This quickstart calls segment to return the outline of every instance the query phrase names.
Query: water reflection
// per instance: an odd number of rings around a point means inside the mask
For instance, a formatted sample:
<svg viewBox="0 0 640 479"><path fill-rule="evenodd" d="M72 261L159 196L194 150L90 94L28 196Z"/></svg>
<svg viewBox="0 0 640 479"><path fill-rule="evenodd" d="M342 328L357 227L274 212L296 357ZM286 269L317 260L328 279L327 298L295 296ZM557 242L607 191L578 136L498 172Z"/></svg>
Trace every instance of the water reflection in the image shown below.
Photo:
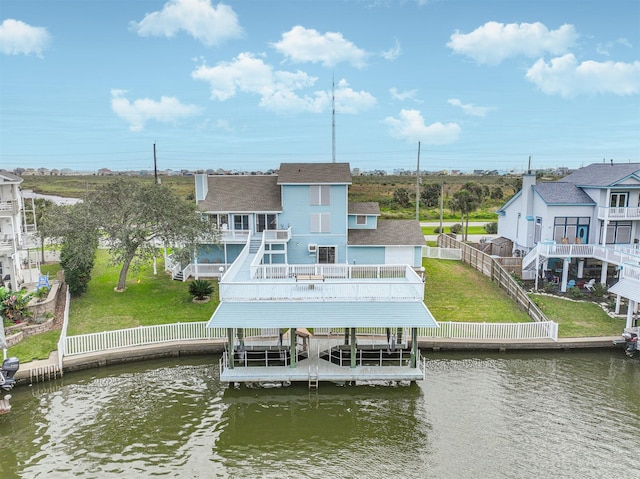
<svg viewBox="0 0 640 479"><path fill-rule="evenodd" d="M282 389L231 389L219 383L215 357L178 358L118 366L65 375L64 380L14 389L11 414L0 416L0 478L144 478L152 476L173 477L344 477L523 478L552 477L599 478L634 470L640 439L640 362L614 353L502 354L489 355L429 353L427 381L407 387L339 387L322 384L318 391L309 391L304 384Z"/></svg>

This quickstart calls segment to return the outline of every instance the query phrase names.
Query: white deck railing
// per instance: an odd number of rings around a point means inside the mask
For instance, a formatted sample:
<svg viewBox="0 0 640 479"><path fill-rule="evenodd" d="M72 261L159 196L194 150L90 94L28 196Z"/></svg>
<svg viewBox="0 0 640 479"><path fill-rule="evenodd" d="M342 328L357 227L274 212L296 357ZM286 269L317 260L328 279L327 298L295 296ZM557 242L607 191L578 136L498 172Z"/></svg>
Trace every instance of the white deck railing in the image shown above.
<svg viewBox="0 0 640 479"><path fill-rule="evenodd" d="M547 338L556 341L558 337L558 324L552 321L546 322L508 323L482 323L460 322L439 322L439 328L418 328L418 337L428 338L482 340L546 339Z"/></svg>
<svg viewBox="0 0 640 479"><path fill-rule="evenodd" d="M151 326L142 326L133 328L72 336L66 336L63 347L65 357L69 356L123 348L183 340L199 340L220 339L226 337L226 330L222 328L206 328L207 322L186 322L180 323Z"/></svg>
<svg viewBox="0 0 640 479"><path fill-rule="evenodd" d="M111 350L123 348L178 341L201 340L226 340L227 333L225 328L206 328L207 322L193 322L141 327L72 336L66 336L67 319L58 346L59 357L61 362L63 357ZM418 339L427 339L508 340L557 339L558 325L554 322L506 323L481 323L441 322L438 328L418 328ZM244 337L247 342L253 338L278 337L278 329L256 329L244 329ZM385 337L385 328L358 328L358 338L366 340L367 336ZM403 328L402 344L406 344L409 337L409 329ZM317 334L321 335L328 332L318 329ZM395 334L395 327L390 331Z"/></svg>
<svg viewBox="0 0 640 479"><path fill-rule="evenodd" d="M602 220L606 219L611 220L636 220L640 219L640 207L598 207L598 219Z"/></svg>

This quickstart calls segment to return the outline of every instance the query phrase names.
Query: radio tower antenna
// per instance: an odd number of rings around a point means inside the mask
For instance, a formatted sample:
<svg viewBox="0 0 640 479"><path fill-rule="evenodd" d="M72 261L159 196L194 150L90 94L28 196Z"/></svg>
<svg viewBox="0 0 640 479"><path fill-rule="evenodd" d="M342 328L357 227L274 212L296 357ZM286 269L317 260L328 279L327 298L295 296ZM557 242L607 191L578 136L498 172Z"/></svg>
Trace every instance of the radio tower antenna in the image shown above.
<svg viewBox="0 0 640 479"><path fill-rule="evenodd" d="M332 160L334 164L336 161L336 147L335 126L335 84L334 77L332 74Z"/></svg>

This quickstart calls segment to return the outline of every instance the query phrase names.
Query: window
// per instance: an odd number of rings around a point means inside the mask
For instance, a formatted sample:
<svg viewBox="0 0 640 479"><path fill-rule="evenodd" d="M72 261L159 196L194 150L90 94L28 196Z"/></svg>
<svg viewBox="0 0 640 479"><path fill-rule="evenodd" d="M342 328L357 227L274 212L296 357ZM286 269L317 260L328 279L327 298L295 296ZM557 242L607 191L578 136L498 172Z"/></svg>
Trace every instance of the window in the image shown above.
<svg viewBox="0 0 640 479"><path fill-rule="evenodd" d="M621 192L617 193L611 193L610 200L610 207L618 207L622 208L627 206L628 197L628 193L626 192Z"/></svg>
<svg viewBox="0 0 640 479"><path fill-rule="evenodd" d="M332 246L318 246L318 257L317 262L323 264L335 264L335 252L336 248Z"/></svg>
<svg viewBox="0 0 640 479"><path fill-rule="evenodd" d="M273 230L277 229L276 214L257 214L256 217L256 232L260 233L265 230Z"/></svg>
<svg viewBox="0 0 640 479"><path fill-rule="evenodd" d="M310 185L310 205L314 206L323 205L330 205L330 185Z"/></svg>
<svg viewBox="0 0 640 479"><path fill-rule="evenodd" d="M310 233L329 233L330 231L331 215L328 213L316 213L310 215Z"/></svg>
<svg viewBox="0 0 640 479"><path fill-rule="evenodd" d="M542 229L542 218L540 217L536 217L535 226L535 233L534 242L537 243L541 241Z"/></svg>
<svg viewBox="0 0 640 479"><path fill-rule="evenodd" d="M247 215L233 215L234 223L234 230L245 230L245 231L249 230L249 216Z"/></svg>
<svg viewBox="0 0 640 479"><path fill-rule="evenodd" d="M366 225L367 223L367 217L364 215L357 215L356 218L356 224L359 225Z"/></svg>
<svg viewBox="0 0 640 479"><path fill-rule="evenodd" d="M631 230L632 226L631 222L613 222L608 224L606 234L606 244L627 244L631 243ZM600 242L602 239L602 231L601 236Z"/></svg>

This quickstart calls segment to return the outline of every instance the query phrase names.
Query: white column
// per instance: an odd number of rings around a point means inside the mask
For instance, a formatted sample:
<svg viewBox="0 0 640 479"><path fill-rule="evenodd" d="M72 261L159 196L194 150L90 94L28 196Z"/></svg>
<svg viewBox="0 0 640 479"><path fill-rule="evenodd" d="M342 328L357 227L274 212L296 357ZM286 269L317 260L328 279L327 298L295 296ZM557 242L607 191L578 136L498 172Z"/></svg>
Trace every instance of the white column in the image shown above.
<svg viewBox="0 0 640 479"><path fill-rule="evenodd" d="M608 262L605 262L603 261L602 265L600 281L601 284L606 284L607 272L608 266Z"/></svg>
<svg viewBox="0 0 640 479"><path fill-rule="evenodd" d="M561 292L566 292L567 286L568 277L569 265L569 259L565 258L563 262L562 282L561 283Z"/></svg>
<svg viewBox="0 0 640 479"><path fill-rule="evenodd" d="M578 262L577 275L578 278L583 278L584 270L584 265L585 261L582 259L581 258Z"/></svg>
<svg viewBox="0 0 640 479"><path fill-rule="evenodd" d="M628 302L628 308L626 322L626 328L631 328L632 326L632 322L633 314L637 306L636 302L629 299Z"/></svg>

